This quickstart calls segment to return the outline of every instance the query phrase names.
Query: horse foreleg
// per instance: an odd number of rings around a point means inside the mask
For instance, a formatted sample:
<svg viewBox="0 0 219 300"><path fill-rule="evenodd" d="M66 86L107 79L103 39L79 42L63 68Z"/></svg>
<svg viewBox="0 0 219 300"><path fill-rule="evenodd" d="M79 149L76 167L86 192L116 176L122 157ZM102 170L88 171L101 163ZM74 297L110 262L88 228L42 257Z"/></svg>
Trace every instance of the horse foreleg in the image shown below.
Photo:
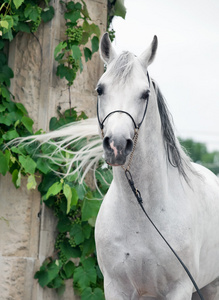
<svg viewBox="0 0 219 300"><path fill-rule="evenodd" d="M202 287L201 292L205 300L218 300L219 298L219 276L218 278L203 288ZM193 300L199 300L200 298L197 293L194 293L192 299Z"/></svg>

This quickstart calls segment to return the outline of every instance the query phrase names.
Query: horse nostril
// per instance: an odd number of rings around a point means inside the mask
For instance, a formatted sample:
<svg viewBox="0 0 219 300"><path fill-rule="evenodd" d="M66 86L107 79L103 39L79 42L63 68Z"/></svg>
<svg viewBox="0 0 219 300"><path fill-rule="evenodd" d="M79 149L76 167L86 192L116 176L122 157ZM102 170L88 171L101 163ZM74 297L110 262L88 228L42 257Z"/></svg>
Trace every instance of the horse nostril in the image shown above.
<svg viewBox="0 0 219 300"><path fill-rule="evenodd" d="M129 140L128 138L125 150L125 154L128 155L131 151L132 153L133 146L133 142L130 138Z"/></svg>
<svg viewBox="0 0 219 300"><path fill-rule="evenodd" d="M125 154L127 155L132 151L133 147L133 142L130 138L129 140L128 138L125 150Z"/></svg>
<svg viewBox="0 0 219 300"><path fill-rule="evenodd" d="M110 138L109 137L105 137L103 140L103 146L106 150L110 150L111 149L112 150L110 146Z"/></svg>

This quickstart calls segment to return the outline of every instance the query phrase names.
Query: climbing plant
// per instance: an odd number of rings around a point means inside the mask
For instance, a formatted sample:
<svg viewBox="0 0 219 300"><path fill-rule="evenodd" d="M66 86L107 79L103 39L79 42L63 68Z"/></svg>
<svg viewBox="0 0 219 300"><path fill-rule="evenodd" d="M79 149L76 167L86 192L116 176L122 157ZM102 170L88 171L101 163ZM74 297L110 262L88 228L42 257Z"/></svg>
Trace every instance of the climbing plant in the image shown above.
<svg viewBox="0 0 219 300"><path fill-rule="evenodd" d="M96 24L92 23L88 12L87 7L83 0L81 5L79 2L75 3L71 1L66 3L62 2L66 9L64 16L66 23L66 30L65 32L66 40L60 42L55 49L55 59L59 64L57 68L57 76L63 77L68 81L68 85L72 85L76 76L78 70L82 71L83 70L81 46L83 46L83 51L86 62L91 59L93 54L97 51L99 47L99 43L100 29ZM89 39L91 42L91 50L87 45Z"/></svg>
<svg viewBox="0 0 219 300"><path fill-rule="evenodd" d="M62 178L56 174L67 172L64 163L57 164L44 158L54 152L54 147L46 144L39 146L36 142L22 146L8 146L8 142L18 137L24 137L34 134L43 134L42 130L33 133L33 120L28 116L28 112L21 103L17 103L9 90L11 80L14 76L13 71L8 65L7 46L20 31L34 35L41 23L50 21L54 15L54 8L49 4L49 0L40 1L28 0L9 0L0 2L0 162L0 173L4 176L10 171L15 188L20 188L24 176L27 176L27 189L33 189L38 188L45 204L52 209L58 220L57 229L57 236L53 255L45 260L35 276L41 286L56 289L60 295L65 291L65 279L73 279L75 292L80 295L82 300L93 299L99 300L104 299L103 286L103 278L97 263L94 238L94 229L95 221L101 202L102 197L106 192L112 179L112 173L108 168L104 168L101 161L96 171L96 176L99 189L94 191L84 182L79 185L79 174ZM70 98L70 88L73 84L78 72L83 70L82 56L85 62L91 59L93 54L98 50L100 31L98 26L92 22L85 2L82 0L78 2L72 1L65 2L59 1L65 10L64 16L66 24L65 39L58 44L54 52L54 58L58 63L57 76L66 79ZM79 114L71 107L58 117L53 117L50 121L50 130L54 130L66 124L86 118L83 112ZM123 1L110 1L110 13L117 11L116 6ZM73 149L77 150L80 145L72 145ZM56 158L60 161L62 156ZM40 185L36 185L40 179Z"/></svg>
<svg viewBox="0 0 219 300"><path fill-rule="evenodd" d="M9 90L11 80L14 76L13 70L8 65L8 59L6 53L8 42L12 41L18 32L24 32L33 34L38 28L41 22L47 22L51 20L54 14L54 10L52 6L49 6L48 1L41 1L41 6L37 5L39 1L23 0L9 0L5 1L0 1L0 158L1 162L0 167L0 173L4 175L9 171L12 173L12 180L17 188L20 186L21 174L27 174L28 178L28 189L37 187L34 174L36 167L36 163L34 162L29 154L25 156L24 154L20 153L16 156L12 150L6 149L3 153L4 144L13 139L20 136L26 136L32 134L33 120L28 115L28 113L22 104L13 102L14 97Z"/></svg>
<svg viewBox="0 0 219 300"><path fill-rule="evenodd" d="M126 13L126 9L124 4L124 0L108 0L107 7L107 30L109 34L109 36L112 42L115 38L115 31L112 26L111 28L112 21L115 16L120 17L121 17L124 19L125 19Z"/></svg>

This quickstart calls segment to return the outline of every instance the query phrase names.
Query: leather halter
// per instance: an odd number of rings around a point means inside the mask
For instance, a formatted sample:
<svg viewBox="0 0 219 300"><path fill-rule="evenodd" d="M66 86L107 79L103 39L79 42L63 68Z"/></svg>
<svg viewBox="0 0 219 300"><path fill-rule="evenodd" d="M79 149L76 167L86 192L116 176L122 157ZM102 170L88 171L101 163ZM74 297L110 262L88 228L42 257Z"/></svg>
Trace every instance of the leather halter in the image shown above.
<svg viewBox="0 0 219 300"><path fill-rule="evenodd" d="M142 119L137 125L134 119L128 112L121 110L116 110L111 112L106 115L102 122L100 121L99 110L99 103L97 98L97 117L98 121L102 134L103 138L104 136L103 130L104 126L104 123L109 116L113 114L118 112L120 113L124 113L128 115L131 119L134 125L136 131L138 131L140 128L143 122L146 115L147 109L148 108L149 94L146 100L146 103ZM149 84L149 89L150 87L150 78L148 73L147 71L147 76Z"/></svg>

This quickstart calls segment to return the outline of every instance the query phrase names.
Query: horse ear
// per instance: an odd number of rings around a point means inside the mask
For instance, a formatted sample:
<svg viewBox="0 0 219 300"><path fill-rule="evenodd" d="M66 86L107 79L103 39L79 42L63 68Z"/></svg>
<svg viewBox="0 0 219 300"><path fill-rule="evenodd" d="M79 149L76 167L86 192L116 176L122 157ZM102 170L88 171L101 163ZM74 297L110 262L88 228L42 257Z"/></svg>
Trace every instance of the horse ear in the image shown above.
<svg viewBox="0 0 219 300"><path fill-rule="evenodd" d="M143 52L139 57L139 59L142 65L145 69L152 63L155 57L157 49L158 43L157 35L156 37L155 35L151 44L146 51Z"/></svg>
<svg viewBox="0 0 219 300"><path fill-rule="evenodd" d="M116 53L112 46L111 42L109 38L109 34L107 33L105 33L102 38L100 44L100 55L103 61L107 64L108 64L116 57Z"/></svg>

